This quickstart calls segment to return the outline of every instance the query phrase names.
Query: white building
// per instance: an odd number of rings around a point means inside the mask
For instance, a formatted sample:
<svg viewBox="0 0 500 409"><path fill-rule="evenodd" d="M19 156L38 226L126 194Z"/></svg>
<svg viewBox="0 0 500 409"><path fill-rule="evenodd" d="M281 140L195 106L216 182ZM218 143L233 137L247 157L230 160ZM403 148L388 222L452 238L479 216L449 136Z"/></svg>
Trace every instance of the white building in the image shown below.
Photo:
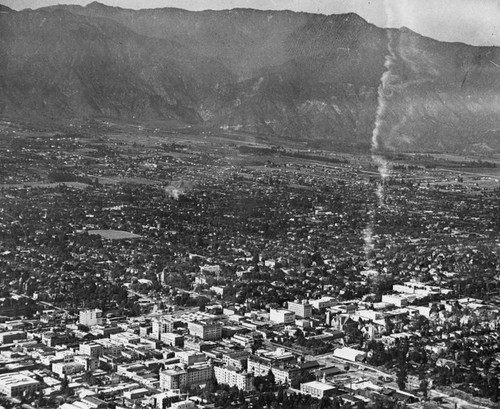
<svg viewBox="0 0 500 409"><path fill-rule="evenodd" d="M249 348L254 344L254 340L251 336L244 334L236 334L231 337L231 342L232 342L241 346L244 348Z"/></svg>
<svg viewBox="0 0 500 409"><path fill-rule="evenodd" d="M395 295L391 294L385 294L387 295L382 295L382 302L386 302L387 303L392 304L398 307L404 307L408 305L408 298L398 294Z"/></svg>
<svg viewBox="0 0 500 409"><path fill-rule="evenodd" d="M156 339L161 339L161 335L165 333L172 333L181 324L180 321L176 320L171 316L161 316L163 317L153 318L152 323L152 331L151 336Z"/></svg>
<svg viewBox="0 0 500 409"><path fill-rule="evenodd" d="M189 400L183 400L185 401L176 402L171 404L170 409L195 409L198 407L197 406L193 401Z"/></svg>
<svg viewBox="0 0 500 409"><path fill-rule="evenodd" d="M319 399L330 396L336 389L334 386L324 383L317 381L310 382L304 383L300 385L300 392L315 397Z"/></svg>
<svg viewBox="0 0 500 409"><path fill-rule="evenodd" d="M290 311L294 312L297 317L303 318L307 318L312 316L312 305L306 300L301 301L303 302L288 302L287 305L287 309Z"/></svg>
<svg viewBox="0 0 500 409"><path fill-rule="evenodd" d="M102 310L98 309L87 309L89 310L80 311L79 316L79 323L88 327L89 327L97 325L102 325L103 321L102 316Z"/></svg>
<svg viewBox="0 0 500 409"><path fill-rule="evenodd" d="M398 284L393 285L393 291L400 293L409 294L415 294L421 297L423 297L435 294L447 293L452 290L442 289L437 286L432 286L424 284L414 281L403 282L403 286Z"/></svg>
<svg viewBox="0 0 500 409"><path fill-rule="evenodd" d="M347 347L343 347L345 348L336 348L333 354L336 357L342 358L353 362L358 361L360 361L366 357L366 353L362 351Z"/></svg>
<svg viewBox="0 0 500 409"><path fill-rule="evenodd" d="M57 362L52 364L52 372L56 373L60 378L64 378L65 375L69 375L79 373L84 371L85 369L85 365L80 363L72 362Z"/></svg>
<svg viewBox="0 0 500 409"><path fill-rule="evenodd" d="M23 374L19 373L6 373L4 374L0 374L0 393L5 395L9 397L14 397L23 395L25 393L32 393L40 389L40 382L37 381Z"/></svg>
<svg viewBox="0 0 500 409"><path fill-rule="evenodd" d="M137 335L131 332L122 332L114 334L110 334L110 341L116 344L117 345L121 345L125 346L130 345L135 345L139 344L141 340L140 336Z"/></svg>
<svg viewBox="0 0 500 409"><path fill-rule="evenodd" d="M101 345L96 343L84 343L79 345L79 353L83 355L87 355L92 357L94 358L98 358L100 357L102 353L102 349L103 349Z"/></svg>
<svg viewBox="0 0 500 409"><path fill-rule="evenodd" d="M181 351L175 353L175 356L179 358L181 363L186 365L189 366L199 363L205 362L207 359L205 353L193 351Z"/></svg>
<svg viewBox="0 0 500 409"><path fill-rule="evenodd" d="M222 286L213 286L209 288L211 289L210 290L215 292L218 295L222 297L224 296L224 287Z"/></svg>
<svg viewBox="0 0 500 409"><path fill-rule="evenodd" d="M218 384L225 384L231 386L235 386L239 389L245 391L250 391L254 390L254 374L250 372L242 371L230 366L221 367L215 366L214 369L214 375L216 379Z"/></svg>
<svg viewBox="0 0 500 409"><path fill-rule="evenodd" d="M320 299L314 300L310 300L310 304L315 308L319 310L319 309L324 308L328 308L332 306L335 302L335 299L332 297L323 297Z"/></svg>
<svg viewBox="0 0 500 409"><path fill-rule="evenodd" d="M222 338L222 323L215 321L194 321L188 323L189 334L196 337L200 338L203 340L218 340Z"/></svg>
<svg viewBox="0 0 500 409"><path fill-rule="evenodd" d="M162 391L180 389L193 385L206 383L210 379L213 377L213 369L211 365L206 363L200 363L202 364L197 364L184 369L177 367L174 369L167 370L160 372L160 387Z"/></svg>
<svg viewBox="0 0 500 409"><path fill-rule="evenodd" d="M220 265L203 265L205 266L200 266L200 272L203 274L209 273L218 275L219 274L221 273L221 269Z"/></svg>
<svg viewBox="0 0 500 409"><path fill-rule="evenodd" d="M271 308L270 311L270 321L277 323L282 323L286 325L289 324L294 324L295 320L295 313L291 311L284 309L275 309Z"/></svg>
<svg viewBox="0 0 500 409"><path fill-rule="evenodd" d="M364 320L370 320L374 321L375 320L379 320L384 318L384 314L383 313L378 311L365 309L366 310L360 310L356 311L356 315Z"/></svg>
<svg viewBox="0 0 500 409"><path fill-rule="evenodd" d="M98 369L99 365L99 361L98 358L95 358L88 355L78 355L80 356L75 356L74 361L76 364L80 364L84 366L84 371L90 371L92 372Z"/></svg>

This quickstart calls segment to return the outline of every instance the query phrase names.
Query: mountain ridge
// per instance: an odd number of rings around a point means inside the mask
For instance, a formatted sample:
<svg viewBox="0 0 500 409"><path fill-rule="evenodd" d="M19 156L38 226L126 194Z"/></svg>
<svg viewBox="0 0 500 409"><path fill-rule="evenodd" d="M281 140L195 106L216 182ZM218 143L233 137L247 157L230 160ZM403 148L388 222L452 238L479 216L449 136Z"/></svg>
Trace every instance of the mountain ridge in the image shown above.
<svg viewBox="0 0 500 409"><path fill-rule="evenodd" d="M392 80L384 102L388 104L381 141L384 148L399 150L466 150L471 148L500 150L499 90L500 48L491 46L477 47L461 43L446 43L423 36L408 29L381 29L352 13L328 16L288 11L237 10L196 12L170 8L135 10L112 7L95 2L85 6L56 6L0 14L0 91L0 115L25 115L68 116L97 115L141 120L170 119L215 129L232 129L325 143L333 146L369 148L379 100L378 90L388 55L393 51Z"/></svg>
<svg viewBox="0 0 500 409"><path fill-rule="evenodd" d="M4 5L0 4L0 12L14 12L16 11Z"/></svg>

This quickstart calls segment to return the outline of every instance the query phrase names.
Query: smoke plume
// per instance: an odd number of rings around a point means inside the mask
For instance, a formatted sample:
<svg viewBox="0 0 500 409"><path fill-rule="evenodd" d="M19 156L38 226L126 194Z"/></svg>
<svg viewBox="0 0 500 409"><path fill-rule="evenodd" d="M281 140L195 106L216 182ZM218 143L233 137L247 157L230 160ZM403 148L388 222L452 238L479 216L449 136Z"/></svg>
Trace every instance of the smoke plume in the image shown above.
<svg viewBox="0 0 500 409"><path fill-rule="evenodd" d="M188 182L184 182L186 181L182 180L176 180L172 181L169 185L164 188L165 193L172 198L176 200L182 195L183 195L192 188L192 183Z"/></svg>
<svg viewBox="0 0 500 409"><path fill-rule="evenodd" d="M378 104L377 108L374 128L372 133L371 146L371 158L377 167L380 178L377 184L375 191L378 201L378 208L385 206L385 182L390 173L389 163L380 152L380 140L381 132L385 129L388 103L394 92L394 83L397 77L393 72L393 66L396 60L396 55L393 48L393 37L391 29L387 29L387 53L384 64L385 70L381 78L378 90ZM369 266L373 265L371 256L375 248L373 233L375 221L375 209L369 213L369 220L366 227L363 231L365 257ZM391 8L385 2L387 15L388 26L391 27L391 22L394 21Z"/></svg>
<svg viewBox="0 0 500 409"><path fill-rule="evenodd" d="M363 231L364 244L364 248L365 258L369 267L373 267L372 257L371 256L375 248L373 237L373 225L374 221L373 219L373 215L370 215L370 220L369 222Z"/></svg>

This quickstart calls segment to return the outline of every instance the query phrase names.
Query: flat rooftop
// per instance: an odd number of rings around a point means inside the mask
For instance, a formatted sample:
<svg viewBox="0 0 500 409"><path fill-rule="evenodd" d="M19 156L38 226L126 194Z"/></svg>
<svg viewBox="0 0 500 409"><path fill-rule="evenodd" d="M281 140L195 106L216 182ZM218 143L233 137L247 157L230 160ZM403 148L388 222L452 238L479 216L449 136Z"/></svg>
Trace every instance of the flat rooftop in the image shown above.
<svg viewBox="0 0 500 409"><path fill-rule="evenodd" d="M335 387L331 385L327 384L317 381L310 381L312 382L308 382L301 385L303 386L307 386L312 387L319 390L325 391L333 389L335 389Z"/></svg>
<svg viewBox="0 0 500 409"><path fill-rule="evenodd" d="M38 384L39 382L25 375L18 373L8 373L4 374L0 374L0 384L2 384L8 386L19 386L27 384Z"/></svg>

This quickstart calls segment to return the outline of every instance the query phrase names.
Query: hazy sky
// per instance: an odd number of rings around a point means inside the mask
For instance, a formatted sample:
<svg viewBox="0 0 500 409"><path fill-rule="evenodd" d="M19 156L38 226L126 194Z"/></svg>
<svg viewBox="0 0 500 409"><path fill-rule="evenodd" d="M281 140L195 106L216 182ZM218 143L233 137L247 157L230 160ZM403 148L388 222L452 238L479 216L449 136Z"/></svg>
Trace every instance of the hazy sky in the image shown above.
<svg viewBox="0 0 500 409"><path fill-rule="evenodd" d="M133 9L167 7L177 7L192 10L217 9L226 9L242 7L270 10L285 9L327 14L333 14L349 12L355 12L374 24L384 27L398 27L405 26L419 33L438 39L448 41L460 41L476 45L500 45L500 0L100 0L101 3ZM87 5L90 1L82 0L0 0L1 3L17 10L25 8L36 8L56 4L74 4Z"/></svg>

